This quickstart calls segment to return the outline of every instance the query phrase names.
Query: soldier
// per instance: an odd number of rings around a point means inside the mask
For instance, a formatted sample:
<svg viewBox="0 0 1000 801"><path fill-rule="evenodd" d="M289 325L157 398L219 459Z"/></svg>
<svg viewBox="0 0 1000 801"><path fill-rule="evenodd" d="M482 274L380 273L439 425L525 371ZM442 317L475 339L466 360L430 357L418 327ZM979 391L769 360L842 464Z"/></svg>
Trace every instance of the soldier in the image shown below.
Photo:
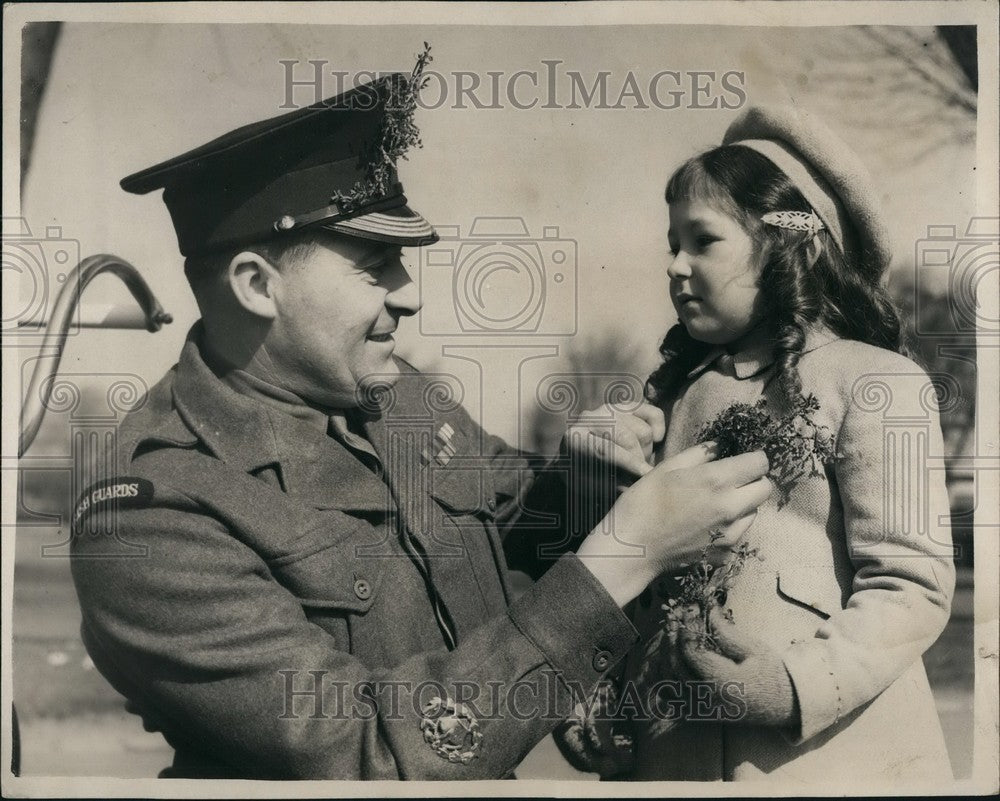
<svg viewBox="0 0 1000 801"><path fill-rule="evenodd" d="M459 405L437 395L432 381L394 355L396 323L419 310L418 294L400 261L400 248L435 241L433 227L407 205L394 163L411 135L413 76L393 75L301 110L245 127L123 180L123 189L140 194L162 188L201 315L174 366L119 428L115 472L90 485L74 516L73 573L83 613L82 637L96 665L151 730L159 730L176 751L170 777L474 779L511 777L518 762L618 663L637 635L621 609L658 574L694 557L710 528L721 528L732 545L769 492L766 457L757 453L711 463L711 446L696 448L652 470L646 465L654 441L664 437L663 419L647 407L618 418L613 443L586 436L577 451L604 460L620 474L646 474L623 493L603 526L567 531L567 457L545 465L484 433ZM509 557L539 580L515 601L511 594L503 540L510 533Z"/></svg>

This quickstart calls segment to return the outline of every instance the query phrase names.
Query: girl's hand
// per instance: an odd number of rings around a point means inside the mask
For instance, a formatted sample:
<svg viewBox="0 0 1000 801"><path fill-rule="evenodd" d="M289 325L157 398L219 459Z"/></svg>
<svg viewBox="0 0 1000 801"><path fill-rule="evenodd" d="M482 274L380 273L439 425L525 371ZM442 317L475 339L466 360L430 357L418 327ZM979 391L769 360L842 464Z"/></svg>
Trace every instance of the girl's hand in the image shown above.
<svg viewBox="0 0 1000 801"><path fill-rule="evenodd" d="M741 632L716 607L709 616L709 627L718 651L698 646L694 630L677 625L668 630L672 666L687 679L709 684L715 704L721 706L720 720L724 722L780 727L799 726L799 711L793 685L779 653L763 641ZM694 625L698 610L687 610Z"/></svg>
<svg viewBox="0 0 1000 801"><path fill-rule="evenodd" d="M624 412L609 404L584 412L569 425L565 439L566 449L575 457L591 457L604 464L613 466L618 473L633 480L649 472L655 446L665 438L665 419L662 409L643 402L639 407L630 412Z"/></svg>

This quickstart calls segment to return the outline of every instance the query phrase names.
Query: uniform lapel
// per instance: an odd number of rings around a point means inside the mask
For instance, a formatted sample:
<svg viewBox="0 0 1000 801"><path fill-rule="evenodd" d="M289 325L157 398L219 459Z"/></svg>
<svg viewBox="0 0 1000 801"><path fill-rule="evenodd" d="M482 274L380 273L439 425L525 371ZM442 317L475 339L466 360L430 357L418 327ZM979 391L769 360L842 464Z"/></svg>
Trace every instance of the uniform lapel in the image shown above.
<svg viewBox="0 0 1000 801"><path fill-rule="evenodd" d="M174 385L174 402L186 425L217 458L248 473L254 473L266 467L277 467L284 492L314 507L347 511L388 513L392 509L391 500L384 483L341 444L306 422L237 392L218 378L205 363L199 351L200 325L196 324L183 348Z"/></svg>
<svg viewBox="0 0 1000 801"><path fill-rule="evenodd" d="M313 426L275 410L269 411L283 483L289 494L316 508L336 509L347 512L393 514L395 505L388 486L353 453L336 439L323 433L317 433Z"/></svg>

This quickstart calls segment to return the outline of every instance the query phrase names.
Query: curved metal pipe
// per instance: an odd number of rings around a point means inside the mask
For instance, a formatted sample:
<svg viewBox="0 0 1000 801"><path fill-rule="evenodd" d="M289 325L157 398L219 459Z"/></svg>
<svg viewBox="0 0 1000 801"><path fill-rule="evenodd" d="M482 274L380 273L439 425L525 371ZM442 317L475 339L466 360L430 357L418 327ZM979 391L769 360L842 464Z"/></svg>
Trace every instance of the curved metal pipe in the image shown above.
<svg viewBox="0 0 1000 801"><path fill-rule="evenodd" d="M35 365L21 411L20 422L19 457L29 448L40 428L51 394L54 381L50 380L58 370L68 332L74 320L74 312L87 285L100 274L112 273L122 280L143 311L148 331L155 332L172 321L172 316L166 312L136 268L124 260L109 254L98 254L85 259L71 272L56 298L51 316L46 328L41 348L41 355Z"/></svg>

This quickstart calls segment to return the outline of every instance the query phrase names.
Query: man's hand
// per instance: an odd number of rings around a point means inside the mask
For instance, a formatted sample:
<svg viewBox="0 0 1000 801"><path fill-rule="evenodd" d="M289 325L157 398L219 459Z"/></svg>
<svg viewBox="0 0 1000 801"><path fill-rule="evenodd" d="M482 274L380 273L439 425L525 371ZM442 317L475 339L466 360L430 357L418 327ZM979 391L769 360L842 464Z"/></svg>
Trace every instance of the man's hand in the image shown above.
<svg viewBox="0 0 1000 801"><path fill-rule="evenodd" d="M613 466L625 478L632 480L649 472L654 448L665 438L665 421L663 411L659 408L643 402L639 407L630 412L619 411L609 404L593 410L585 411L569 425L564 440L565 446L577 465L586 470L588 457Z"/></svg>
<svg viewBox="0 0 1000 801"><path fill-rule="evenodd" d="M709 614L709 627L720 653L697 644L694 632L675 623L668 629L668 648L674 675L715 685L715 694L722 692L727 700L726 706L738 714L721 716L722 721L751 725L774 726L799 726L799 713L793 685L778 651L759 639L741 632L716 608ZM687 609L686 616L690 618L697 616L697 609Z"/></svg>
<svg viewBox="0 0 1000 801"><path fill-rule="evenodd" d="M716 451L715 443L702 443L662 462L623 493L600 526L584 539L577 554L619 604L623 605L636 596L658 575L696 560L709 540L709 531L718 531L722 536L714 543L720 554L733 547L752 522L757 508L770 494L773 485L765 478L769 462L763 452L748 453L713 462Z"/></svg>

